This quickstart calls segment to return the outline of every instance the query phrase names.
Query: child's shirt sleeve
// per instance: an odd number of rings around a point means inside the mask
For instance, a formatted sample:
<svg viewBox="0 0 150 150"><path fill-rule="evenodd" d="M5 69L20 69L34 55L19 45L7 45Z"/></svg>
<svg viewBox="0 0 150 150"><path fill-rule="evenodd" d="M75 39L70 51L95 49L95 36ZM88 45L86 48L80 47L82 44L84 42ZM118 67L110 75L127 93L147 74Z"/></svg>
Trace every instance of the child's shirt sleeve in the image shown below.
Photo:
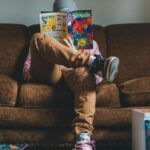
<svg viewBox="0 0 150 150"><path fill-rule="evenodd" d="M30 72L31 62L31 58L30 49L27 56L27 57L24 63L23 70L23 77L25 81L29 81L31 78Z"/></svg>
<svg viewBox="0 0 150 150"><path fill-rule="evenodd" d="M101 55L101 52L96 41L94 39L93 42L93 49L90 50L91 55L97 54L95 55Z"/></svg>
<svg viewBox="0 0 150 150"><path fill-rule="evenodd" d="M91 51L90 49L91 55L97 54L95 55L101 55L101 50L100 50L96 41L93 41L93 48ZM103 80L103 77L100 76L96 74L94 74L96 82L96 85L100 84Z"/></svg>

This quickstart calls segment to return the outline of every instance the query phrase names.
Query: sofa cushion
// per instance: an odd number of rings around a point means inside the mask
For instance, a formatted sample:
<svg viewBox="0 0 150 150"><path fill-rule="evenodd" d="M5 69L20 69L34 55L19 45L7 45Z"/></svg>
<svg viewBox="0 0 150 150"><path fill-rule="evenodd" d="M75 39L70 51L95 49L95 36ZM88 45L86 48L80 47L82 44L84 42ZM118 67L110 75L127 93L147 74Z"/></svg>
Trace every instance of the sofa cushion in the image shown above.
<svg viewBox="0 0 150 150"><path fill-rule="evenodd" d="M47 85L36 83L30 83L22 84L19 88L19 97L18 102L18 106L30 107L34 107L53 108L64 108L73 107L74 105L74 97L72 92L64 83L62 84L61 84L56 87L54 87ZM98 86L96 91L97 95L96 100L97 101L96 106L99 107L108 107L113 108L111 107L116 107L120 106L119 92L117 86L114 84L103 84L99 86Z"/></svg>
<svg viewBox="0 0 150 150"><path fill-rule="evenodd" d="M19 97L19 102L18 102L20 106L27 106L36 107L34 106L39 107L37 106L45 107L43 106L47 107L53 99L54 92L53 91L52 87L46 85L31 83L33 84L29 83L26 83L28 84L23 84L20 86Z"/></svg>
<svg viewBox="0 0 150 150"><path fill-rule="evenodd" d="M17 82L12 79L9 77L4 75L0 75L0 105L13 106L15 106L17 97Z"/></svg>
<svg viewBox="0 0 150 150"><path fill-rule="evenodd" d="M27 27L23 25L15 24L0 24L0 74L3 74L15 77L15 79L20 80L22 80L22 69L24 61L25 56L27 52L26 49L27 43L26 41Z"/></svg>
<svg viewBox="0 0 150 150"><path fill-rule="evenodd" d="M27 84L22 84L19 89L19 97L18 106L28 107L32 107L49 108L59 108L73 107L74 103L74 99L71 91L67 88L65 84L59 84L58 86L54 87L52 87L52 86L39 83L25 83Z"/></svg>
<svg viewBox="0 0 150 150"><path fill-rule="evenodd" d="M123 106L150 106L150 76L148 77L139 78L127 81L120 85L120 92L121 98L121 102Z"/></svg>
<svg viewBox="0 0 150 150"><path fill-rule="evenodd" d="M145 23L141 24L129 24L113 25L107 26L106 29L108 49L108 56L116 56L120 58L120 62L119 71L116 82L118 83L118 85L126 81L136 78L138 78L150 75L150 27L150 23Z"/></svg>
<svg viewBox="0 0 150 150"><path fill-rule="evenodd" d="M44 109L46 108L26 108L18 107L20 108L14 107L0 107L0 127L15 128L21 129L22 128L39 128L60 127L70 127L72 121L74 117L74 113L73 109L59 108L55 109L51 108ZM123 128L131 128L131 108L96 108L96 112L94 122L94 126L97 128L116 128L114 129Z"/></svg>
<svg viewBox="0 0 150 150"><path fill-rule="evenodd" d="M97 107L119 107L120 105L119 91L117 86L115 85L117 84L100 84L102 85L98 86L96 92L97 90L96 99L97 99L96 104Z"/></svg>

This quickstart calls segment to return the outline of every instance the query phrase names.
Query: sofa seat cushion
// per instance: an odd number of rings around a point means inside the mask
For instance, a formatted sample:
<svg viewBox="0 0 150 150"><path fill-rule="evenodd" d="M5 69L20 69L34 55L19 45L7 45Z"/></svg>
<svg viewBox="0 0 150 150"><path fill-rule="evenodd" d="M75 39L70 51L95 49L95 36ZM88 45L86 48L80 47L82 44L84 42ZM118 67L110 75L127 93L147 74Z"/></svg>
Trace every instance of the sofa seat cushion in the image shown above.
<svg viewBox="0 0 150 150"><path fill-rule="evenodd" d="M74 105L74 98L73 94L65 84L59 85L58 87L54 87L47 85L36 83L25 83L27 84L22 84L19 89L19 96L18 105L20 106L29 107L33 107L52 108L64 108L73 107ZM116 107L120 106L119 93L117 86L114 84L103 84L99 86L98 86L96 91L97 95L96 99L97 103L96 104L97 107L104 107L109 108L107 107L113 108L111 107Z"/></svg>
<svg viewBox="0 0 150 150"><path fill-rule="evenodd" d="M38 84L32 84L29 83L21 85L19 93L19 105L24 106L29 106L33 107L38 106L36 107L41 106L41 107L43 106L47 107L53 99L54 92L52 88L52 87L46 85Z"/></svg>
<svg viewBox="0 0 150 150"><path fill-rule="evenodd" d="M53 87L49 85L37 83L25 83L27 84L22 84L20 87L19 94L19 98L18 105L21 106L25 107L46 108L60 108L69 107L73 107L74 102L72 93L71 92L64 84L62 85L56 86L58 87Z"/></svg>
<svg viewBox="0 0 150 150"><path fill-rule="evenodd" d="M10 77L0 74L0 105L3 106L3 105L6 106L15 106L17 97L17 88L18 90L17 82L10 78Z"/></svg>
<svg viewBox="0 0 150 150"><path fill-rule="evenodd" d="M150 106L150 76L147 77L139 78L127 81L120 85L120 92L121 98L121 102L123 106Z"/></svg>
<svg viewBox="0 0 150 150"><path fill-rule="evenodd" d="M30 128L35 128L33 129L39 128L60 127L70 127L72 121L74 117L74 113L73 109L60 108L58 109L49 108L45 109L39 108L26 108L4 107L0 107L0 127L15 128L19 129ZM95 128L112 128L116 129L121 128L131 128L131 108L111 108L113 109L107 108L96 108L96 112L95 116L94 123Z"/></svg>
<svg viewBox="0 0 150 150"><path fill-rule="evenodd" d="M119 107L120 105L119 91L117 86L115 85L117 84L111 84L107 83L109 84L105 83L107 84L101 84L101 85L97 87L96 94L96 106L99 107Z"/></svg>

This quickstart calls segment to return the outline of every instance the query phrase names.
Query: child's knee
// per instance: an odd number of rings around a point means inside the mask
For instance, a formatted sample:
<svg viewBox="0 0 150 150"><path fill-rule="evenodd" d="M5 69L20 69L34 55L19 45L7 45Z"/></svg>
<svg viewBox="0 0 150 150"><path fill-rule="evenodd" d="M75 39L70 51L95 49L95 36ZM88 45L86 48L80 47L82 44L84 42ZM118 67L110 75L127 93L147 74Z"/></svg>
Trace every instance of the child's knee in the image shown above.
<svg viewBox="0 0 150 150"><path fill-rule="evenodd" d="M42 50L42 45L46 43L45 42L47 38L48 35L41 33L35 33L32 37L30 45L32 48L32 46L36 48L38 50Z"/></svg>
<svg viewBox="0 0 150 150"><path fill-rule="evenodd" d="M31 42L36 42L40 40L43 40L45 38L45 34L41 33L35 33L32 37Z"/></svg>
<svg viewBox="0 0 150 150"><path fill-rule="evenodd" d="M37 46L42 45L47 43L51 44L53 40L54 39L50 36L43 33L36 33L32 36L31 43L31 44L35 44Z"/></svg>

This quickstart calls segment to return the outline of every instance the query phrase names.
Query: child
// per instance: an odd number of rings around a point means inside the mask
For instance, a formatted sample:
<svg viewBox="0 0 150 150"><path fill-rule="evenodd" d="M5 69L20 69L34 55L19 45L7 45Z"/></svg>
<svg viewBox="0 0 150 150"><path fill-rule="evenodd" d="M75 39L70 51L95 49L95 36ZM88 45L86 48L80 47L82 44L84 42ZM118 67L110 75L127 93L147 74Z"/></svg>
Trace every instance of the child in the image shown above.
<svg viewBox="0 0 150 150"><path fill-rule="evenodd" d="M65 81L74 93L75 99L75 108L74 108L76 116L72 123L72 127L73 127L76 138L76 143L73 150L95 150L95 146L93 138L93 121L95 112L96 94L96 85L101 82L103 78L111 82L115 79L118 69L119 59L115 57L103 58L100 53L96 41L93 41L93 50L86 50L78 51L75 53L73 52L73 48L70 46L72 43L65 45L57 41L51 37L40 33L36 33L32 38L30 45L29 52L28 56L24 64L23 72L25 81L29 81L32 77L35 80L42 82L46 82L52 84L56 84L63 77ZM53 11L70 11L77 10L74 0L55 0ZM102 71L102 77L98 75L98 71ZM66 43L70 43L69 39Z"/></svg>

